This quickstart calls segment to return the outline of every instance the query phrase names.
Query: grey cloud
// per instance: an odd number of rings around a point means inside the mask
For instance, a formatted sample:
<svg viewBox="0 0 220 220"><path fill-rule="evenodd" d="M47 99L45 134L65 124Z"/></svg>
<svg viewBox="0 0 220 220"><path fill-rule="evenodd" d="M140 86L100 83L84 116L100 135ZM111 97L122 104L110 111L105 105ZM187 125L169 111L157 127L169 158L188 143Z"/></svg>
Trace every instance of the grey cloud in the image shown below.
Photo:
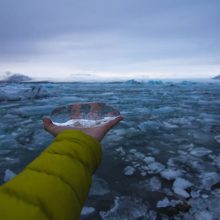
<svg viewBox="0 0 220 220"><path fill-rule="evenodd" d="M0 0L0 58L2 63L8 60L23 61L30 59L48 59L63 62L76 62L78 66L87 66L102 65L100 66L125 65L131 63L146 62L164 59L193 59L199 56L205 62L209 63L219 59L220 43L219 45L220 31L219 23L220 17L219 9L220 3L218 0L205 1L207 0L186 0L182 1L176 0L109 0L82 0L78 1L74 0L21 0L17 1L7 0Z"/></svg>

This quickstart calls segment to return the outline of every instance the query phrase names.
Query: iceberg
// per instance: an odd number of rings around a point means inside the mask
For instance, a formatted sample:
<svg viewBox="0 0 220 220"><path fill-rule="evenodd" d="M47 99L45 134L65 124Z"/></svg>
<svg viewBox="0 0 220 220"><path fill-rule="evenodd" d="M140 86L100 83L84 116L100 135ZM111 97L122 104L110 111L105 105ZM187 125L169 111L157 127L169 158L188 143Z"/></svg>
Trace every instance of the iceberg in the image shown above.
<svg viewBox="0 0 220 220"><path fill-rule="evenodd" d="M213 77L213 79L218 80L220 80L220 75L215 75L217 76Z"/></svg>
<svg viewBox="0 0 220 220"><path fill-rule="evenodd" d="M9 83L18 83L22 82L31 81L32 79L28 76L21 74L17 73L13 74L11 73L7 73L7 76L2 80L0 82Z"/></svg>

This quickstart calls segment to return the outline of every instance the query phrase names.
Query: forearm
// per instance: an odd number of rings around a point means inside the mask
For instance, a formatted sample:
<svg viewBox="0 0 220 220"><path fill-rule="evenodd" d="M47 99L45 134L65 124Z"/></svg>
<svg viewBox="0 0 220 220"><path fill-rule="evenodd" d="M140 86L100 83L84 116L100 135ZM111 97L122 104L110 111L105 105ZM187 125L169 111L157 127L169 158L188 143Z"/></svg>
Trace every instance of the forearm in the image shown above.
<svg viewBox="0 0 220 220"><path fill-rule="evenodd" d="M23 172L0 188L0 218L5 220L18 219L18 213L22 218L22 212L24 215L24 219L43 219L62 220L78 219L80 211L87 196L91 181L91 176L99 164L101 159L101 145L91 137L79 131L69 131L71 130L62 132L55 140L41 155L25 168ZM13 215L13 208L15 207L14 211L17 212L17 215Z"/></svg>

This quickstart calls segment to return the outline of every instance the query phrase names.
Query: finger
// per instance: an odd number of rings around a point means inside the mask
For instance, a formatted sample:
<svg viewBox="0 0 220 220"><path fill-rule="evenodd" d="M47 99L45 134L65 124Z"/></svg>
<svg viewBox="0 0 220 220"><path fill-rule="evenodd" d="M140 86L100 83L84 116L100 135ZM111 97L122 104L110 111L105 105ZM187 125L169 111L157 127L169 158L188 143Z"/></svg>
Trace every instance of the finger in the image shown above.
<svg viewBox="0 0 220 220"><path fill-rule="evenodd" d="M103 126L106 131L108 131L112 128L122 120L123 120L123 116L119 115L118 117L110 121L104 125Z"/></svg>
<svg viewBox="0 0 220 220"><path fill-rule="evenodd" d="M43 123L45 127L49 127L49 126L53 125L53 123L51 119L47 117L43 117L42 121L43 119Z"/></svg>
<svg viewBox="0 0 220 220"><path fill-rule="evenodd" d="M50 118L46 117L43 117L42 121L43 119L43 123L45 130L50 131L48 132L52 133L55 126Z"/></svg>

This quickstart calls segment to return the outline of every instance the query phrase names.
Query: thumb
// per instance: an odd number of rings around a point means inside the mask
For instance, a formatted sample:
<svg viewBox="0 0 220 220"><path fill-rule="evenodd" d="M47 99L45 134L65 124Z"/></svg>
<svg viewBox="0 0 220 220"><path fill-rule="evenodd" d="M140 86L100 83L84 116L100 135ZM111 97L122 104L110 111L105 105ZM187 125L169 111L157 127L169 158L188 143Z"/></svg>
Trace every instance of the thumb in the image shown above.
<svg viewBox="0 0 220 220"><path fill-rule="evenodd" d="M103 130L104 128L105 132L107 132L122 120L123 120L123 116L119 115L118 117L110 121L103 125Z"/></svg>
<svg viewBox="0 0 220 220"><path fill-rule="evenodd" d="M50 132L55 125L53 123L51 119L47 117L43 117L42 121L43 119L43 123L45 130L46 130Z"/></svg>

